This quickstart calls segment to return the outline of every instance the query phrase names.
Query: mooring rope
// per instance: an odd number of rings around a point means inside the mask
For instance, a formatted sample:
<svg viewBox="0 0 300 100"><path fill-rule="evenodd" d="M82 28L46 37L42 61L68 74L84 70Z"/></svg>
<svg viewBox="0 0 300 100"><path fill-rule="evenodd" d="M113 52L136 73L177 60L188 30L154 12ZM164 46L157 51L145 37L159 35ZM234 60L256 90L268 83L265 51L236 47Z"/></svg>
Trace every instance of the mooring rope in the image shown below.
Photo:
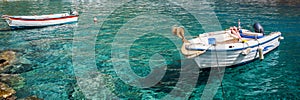
<svg viewBox="0 0 300 100"><path fill-rule="evenodd" d="M222 97L226 100L225 97L225 93L223 88L222 81L219 74L221 73L220 69L219 68L219 64L217 52L216 48L216 44L214 44L215 49L215 53L217 62L217 67L219 72L218 75L219 80L221 85L222 91Z"/></svg>

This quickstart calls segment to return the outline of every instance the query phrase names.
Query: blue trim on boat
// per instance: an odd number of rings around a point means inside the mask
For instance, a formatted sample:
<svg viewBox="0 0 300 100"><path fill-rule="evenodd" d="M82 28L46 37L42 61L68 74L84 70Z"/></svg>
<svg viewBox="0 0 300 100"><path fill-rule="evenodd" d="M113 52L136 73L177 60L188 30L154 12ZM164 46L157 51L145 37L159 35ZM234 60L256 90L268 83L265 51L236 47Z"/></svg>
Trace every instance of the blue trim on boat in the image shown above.
<svg viewBox="0 0 300 100"><path fill-rule="evenodd" d="M250 38L255 39L259 39L265 37L263 35L261 36L251 36L245 35L242 33L240 33L240 36L244 38Z"/></svg>
<svg viewBox="0 0 300 100"><path fill-rule="evenodd" d="M79 22L77 21L71 21L73 22L69 22L57 24L42 26L11 26L10 25L11 29L26 29L37 28L41 28L51 26L56 26L66 24L71 24Z"/></svg>
<svg viewBox="0 0 300 100"><path fill-rule="evenodd" d="M270 47L274 47L274 45L270 45L265 47L264 47L263 51L267 51Z"/></svg>
<svg viewBox="0 0 300 100"><path fill-rule="evenodd" d="M236 64L234 65L224 67L226 68L231 68L240 66L248 64L253 62L259 59L260 58L254 58L254 59L247 61ZM265 55L269 55L272 51L273 53L275 49L278 49L278 47L275 48L271 51L265 54ZM203 67L205 68L200 68L203 69L208 69L213 67Z"/></svg>
<svg viewBox="0 0 300 100"><path fill-rule="evenodd" d="M252 46L241 48L232 49L222 50L216 50L217 51L234 51L243 50L250 47L250 48L257 47L257 46L265 44L271 41L280 37L282 35L279 35L266 41L259 44L257 44ZM187 50L195 50L202 51L206 50L207 51L215 51L215 50L207 49L208 50L200 48L198 49L188 49L187 47Z"/></svg>

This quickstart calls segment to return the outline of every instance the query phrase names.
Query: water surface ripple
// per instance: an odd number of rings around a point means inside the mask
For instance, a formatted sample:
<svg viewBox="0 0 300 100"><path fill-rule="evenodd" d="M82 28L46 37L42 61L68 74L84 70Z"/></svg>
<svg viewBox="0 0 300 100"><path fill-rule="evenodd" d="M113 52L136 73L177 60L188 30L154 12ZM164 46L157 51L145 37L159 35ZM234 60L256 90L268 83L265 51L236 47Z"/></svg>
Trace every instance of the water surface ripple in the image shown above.
<svg viewBox="0 0 300 100"><path fill-rule="evenodd" d="M17 15L35 15L67 12L71 9L77 9L81 14L78 24L73 24L26 30L6 31L0 31L0 44L1 50L17 50L19 59L27 60L19 65L26 68L21 72L16 72L25 78L25 85L21 88L17 90L17 96L21 98L33 95L49 100L84 99L85 97L78 87L75 75L73 69L72 56L74 32L77 30L84 30L80 35L82 40L89 37L94 31L98 32L95 43L95 51L96 63L98 71L104 74L108 82L106 86L113 93L120 98L129 99L146 99L161 98L167 95L174 87L178 81L182 58L178 49L171 39L177 39L175 36L170 38L164 36L164 34L171 34L170 28L179 21L187 28L190 28L189 34L196 36L204 32L200 24L187 13L177 6L168 6L179 11L174 11L166 10L167 6L160 6L160 3L148 3L151 1L139 1L123 7L121 3L114 6L113 2L103 0L103 2L73 2L63 1L44 0L42 1L28 1L0 2L0 14ZM280 31L285 38L281 43L280 47L266 55L263 61L255 61L245 65L234 67L226 68L223 81L223 87L226 99L300 99L300 60L299 62L300 54L300 2L296 1L272 0L274 1L264 0L259 1L243 0L212 0L215 2L207 5L212 6L223 29L225 29L237 24L237 20L241 18L242 28L252 29L253 23L259 22L263 25L266 32ZM130 64L133 71L140 76L147 76L150 72L149 61L154 54L159 54L164 57L168 69L161 82L150 88L139 88L128 85L120 80L113 68L111 57L111 47L116 34L122 25L132 18L138 19L134 23L146 23L150 17L136 17L137 12L146 12L150 9L155 9L160 15L170 19L181 18L176 20L162 19L155 20L154 26L144 24L144 26L136 25L134 29L124 29L124 32L143 32L147 33L134 41L130 48L129 55ZM190 97L192 100L200 98L206 83L209 73L209 69L200 71L197 84ZM223 100L221 87L214 98ZM0 21L1 27L7 27L5 21ZM94 24L92 18L97 17L98 23ZM171 17L164 14L170 14L179 15ZM92 25L97 25L100 27L89 27ZM208 13L204 11L199 11L202 14ZM122 39L129 39L125 35ZM155 15L150 18L157 19ZM181 43L179 38L176 43ZM90 44L88 42L81 45Z"/></svg>

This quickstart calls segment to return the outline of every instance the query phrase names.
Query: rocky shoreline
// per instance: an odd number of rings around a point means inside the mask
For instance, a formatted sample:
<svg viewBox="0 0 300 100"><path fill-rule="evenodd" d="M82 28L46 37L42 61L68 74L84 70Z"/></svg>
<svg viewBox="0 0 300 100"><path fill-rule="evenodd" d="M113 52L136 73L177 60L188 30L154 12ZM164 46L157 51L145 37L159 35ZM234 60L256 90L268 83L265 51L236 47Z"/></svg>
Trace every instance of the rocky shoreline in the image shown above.
<svg viewBox="0 0 300 100"><path fill-rule="evenodd" d="M6 50L8 51L2 51L0 54L0 100L16 100L17 98L18 97L14 95L17 93L15 89L18 89L22 87L24 83L24 78L22 77L18 74L8 74L5 72L9 72L10 68L11 70L14 64L15 64L16 58L16 52L11 50ZM19 100L41 100L41 99L35 96L31 96L29 97L27 97Z"/></svg>

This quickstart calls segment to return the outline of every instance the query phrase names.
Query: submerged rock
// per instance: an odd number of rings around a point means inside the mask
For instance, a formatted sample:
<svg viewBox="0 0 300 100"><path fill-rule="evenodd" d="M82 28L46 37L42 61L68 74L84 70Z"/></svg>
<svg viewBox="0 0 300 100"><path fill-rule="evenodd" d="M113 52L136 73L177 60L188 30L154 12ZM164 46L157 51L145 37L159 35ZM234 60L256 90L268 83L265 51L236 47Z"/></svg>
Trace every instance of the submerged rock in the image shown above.
<svg viewBox="0 0 300 100"><path fill-rule="evenodd" d="M18 63L7 67L6 68L3 72L2 70L2 73L9 74L19 74L33 70L33 65L25 64L18 64Z"/></svg>
<svg viewBox="0 0 300 100"><path fill-rule="evenodd" d="M28 97L21 99L19 100L44 100L42 99L41 99L36 96L32 96Z"/></svg>
<svg viewBox="0 0 300 100"><path fill-rule="evenodd" d="M4 52L0 53L0 73L5 70L5 69L9 67L9 65L10 65L14 62L16 57L16 53L13 51L2 51Z"/></svg>
<svg viewBox="0 0 300 100"><path fill-rule="evenodd" d="M13 99L16 97L12 96L17 92L15 90L11 88L7 85L1 82L0 83L0 98L1 100L4 99Z"/></svg>
<svg viewBox="0 0 300 100"><path fill-rule="evenodd" d="M1 51L0 56L0 100L15 100L18 98L13 94L16 94L16 91L13 89L18 89L22 87L25 83L24 82L24 78L20 77L19 74L2 74L5 73L7 71L8 71L14 66L16 59L16 52L9 50L5 51Z"/></svg>
<svg viewBox="0 0 300 100"><path fill-rule="evenodd" d="M0 73L11 74L19 74L33 70L33 67L37 66L36 64L32 64L32 62L28 59L22 55L18 55L15 51L10 51L6 50L8 51L2 51L2 53L0 53ZM1 60L2 58L2 62ZM7 60L8 59L10 60Z"/></svg>
<svg viewBox="0 0 300 100"><path fill-rule="evenodd" d="M0 74L0 82L3 82L7 84L15 89L18 89L22 88L25 83L24 82L24 78L19 76L18 74Z"/></svg>

